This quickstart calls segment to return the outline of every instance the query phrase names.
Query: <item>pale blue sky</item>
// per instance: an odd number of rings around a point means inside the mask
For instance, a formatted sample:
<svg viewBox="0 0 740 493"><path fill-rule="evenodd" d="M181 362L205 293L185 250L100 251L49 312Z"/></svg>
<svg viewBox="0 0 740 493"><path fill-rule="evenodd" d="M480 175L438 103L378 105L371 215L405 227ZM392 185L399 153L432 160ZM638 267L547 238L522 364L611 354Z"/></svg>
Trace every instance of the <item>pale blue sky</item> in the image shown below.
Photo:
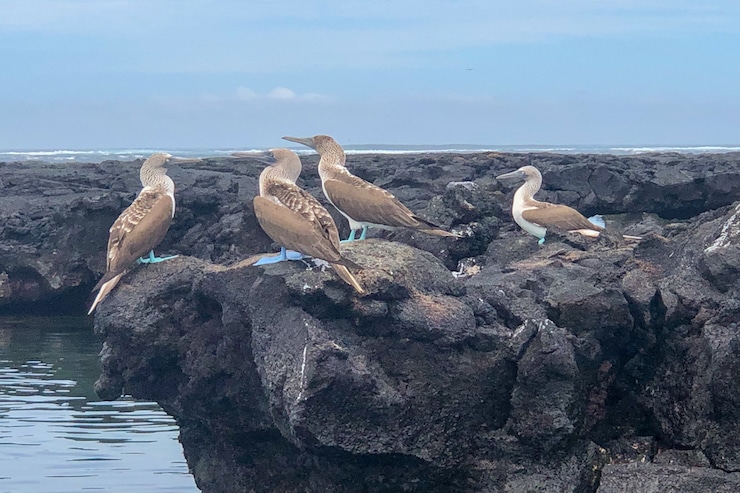
<svg viewBox="0 0 740 493"><path fill-rule="evenodd" d="M333 134L341 143L542 145L593 144L663 145L740 144L740 3L735 0L506 0L373 0L200 1L196 0L0 0L0 149L148 147L162 148L259 147L282 145L281 135Z"/></svg>

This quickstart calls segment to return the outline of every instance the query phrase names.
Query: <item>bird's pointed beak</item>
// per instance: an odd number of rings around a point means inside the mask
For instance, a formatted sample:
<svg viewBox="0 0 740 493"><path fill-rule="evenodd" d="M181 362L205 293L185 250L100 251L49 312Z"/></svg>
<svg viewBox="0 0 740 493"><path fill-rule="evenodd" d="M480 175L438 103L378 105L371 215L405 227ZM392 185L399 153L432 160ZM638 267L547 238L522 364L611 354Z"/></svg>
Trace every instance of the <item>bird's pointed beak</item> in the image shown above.
<svg viewBox="0 0 740 493"><path fill-rule="evenodd" d="M281 139L301 144L311 148L315 149L315 145L313 137L307 137L301 138L297 137L285 136Z"/></svg>
<svg viewBox="0 0 740 493"><path fill-rule="evenodd" d="M252 158L256 156L258 156L262 154L262 152L258 151L241 151L237 152L234 152L227 156L229 158Z"/></svg>
<svg viewBox="0 0 740 493"><path fill-rule="evenodd" d="M270 165L276 163L277 161L272 153L268 151L262 152L236 152L231 154L231 157L238 158L246 158L255 160Z"/></svg>
<svg viewBox="0 0 740 493"><path fill-rule="evenodd" d="M500 175L496 177L497 180L506 179L526 179L526 175L520 170L516 170L511 172Z"/></svg>
<svg viewBox="0 0 740 493"><path fill-rule="evenodd" d="M192 163L201 162L204 160L201 158L189 158L172 156L168 159L169 163L176 164L181 164Z"/></svg>

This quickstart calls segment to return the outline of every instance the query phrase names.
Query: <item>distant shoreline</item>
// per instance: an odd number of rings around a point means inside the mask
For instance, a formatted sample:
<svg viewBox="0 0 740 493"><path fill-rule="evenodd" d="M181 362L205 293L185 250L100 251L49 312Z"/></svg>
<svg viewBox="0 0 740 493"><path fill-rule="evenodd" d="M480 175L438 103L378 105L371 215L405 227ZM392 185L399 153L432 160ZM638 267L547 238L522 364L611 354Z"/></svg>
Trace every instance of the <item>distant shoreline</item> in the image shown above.
<svg viewBox="0 0 740 493"><path fill-rule="evenodd" d="M722 154L740 152L740 145L672 146L552 146L539 145L519 146L514 145L486 146L455 144L443 145L345 145L345 152L349 155L379 154L386 155L421 154L465 154L488 153L548 153L573 155L578 154L598 154L627 156L634 155L664 153L675 153L687 155L704 154ZM154 152L165 151L183 157L196 157L213 158L226 157L235 152L260 152L268 148L232 148L174 149L136 148L138 149L26 150L0 150L0 162L29 162L62 163L67 162L92 163L110 160L131 161L144 158ZM292 148L300 155L314 154L314 151L303 148Z"/></svg>

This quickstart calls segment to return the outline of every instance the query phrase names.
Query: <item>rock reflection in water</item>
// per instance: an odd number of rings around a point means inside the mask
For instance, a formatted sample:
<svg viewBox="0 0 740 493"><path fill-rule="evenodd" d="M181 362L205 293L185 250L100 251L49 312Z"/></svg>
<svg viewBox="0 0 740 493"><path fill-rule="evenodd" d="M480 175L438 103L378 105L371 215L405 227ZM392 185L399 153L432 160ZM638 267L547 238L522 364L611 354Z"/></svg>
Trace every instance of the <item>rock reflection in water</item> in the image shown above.
<svg viewBox="0 0 740 493"><path fill-rule="evenodd" d="M198 492L187 468L177 436L178 430L174 420L153 403L124 398L113 402L98 401L92 388L99 371L97 355L101 346L93 334L89 320L77 318L40 318L0 319L0 492L77 492L90 489L106 491L132 491L137 488L149 492Z"/></svg>

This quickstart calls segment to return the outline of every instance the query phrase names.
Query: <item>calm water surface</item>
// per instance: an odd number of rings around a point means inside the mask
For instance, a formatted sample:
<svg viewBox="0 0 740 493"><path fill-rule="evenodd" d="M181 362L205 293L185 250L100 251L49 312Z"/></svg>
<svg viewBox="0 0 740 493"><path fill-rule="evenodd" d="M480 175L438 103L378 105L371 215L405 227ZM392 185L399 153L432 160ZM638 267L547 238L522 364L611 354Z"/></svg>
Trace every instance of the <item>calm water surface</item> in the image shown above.
<svg viewBox="0 0 740 493"><path fill-rule="evenodd" d="M92 389L99 372L97 355L101 346L94 335L88 319L74 318L0 318L0 493L75 493L91 491L122 492L198 492L189 473L177 438L178 430L174 420L153 403L124 398L111 402L98 401Z"/></svg>

